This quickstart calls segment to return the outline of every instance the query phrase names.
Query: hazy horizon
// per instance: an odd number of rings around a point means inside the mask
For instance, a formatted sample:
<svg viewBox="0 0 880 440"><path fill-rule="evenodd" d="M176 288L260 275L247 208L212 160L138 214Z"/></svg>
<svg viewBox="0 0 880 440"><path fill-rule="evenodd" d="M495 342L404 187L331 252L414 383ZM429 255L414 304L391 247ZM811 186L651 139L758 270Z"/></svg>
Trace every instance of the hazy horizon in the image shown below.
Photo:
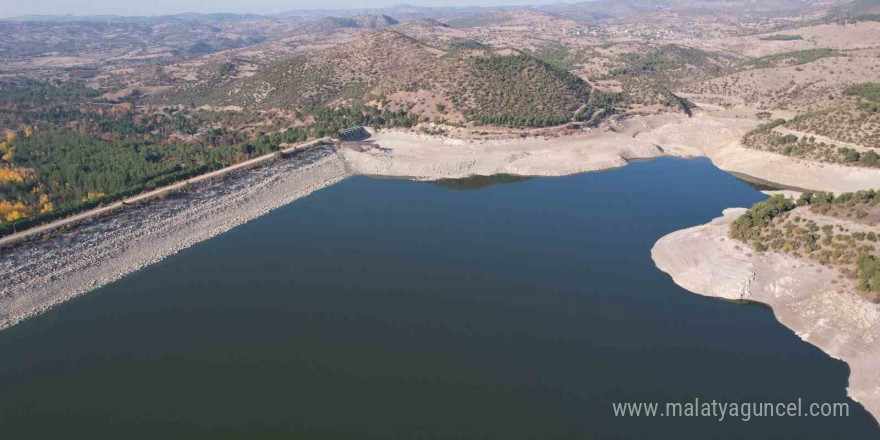
<svg viewBox="0 0 880 440"><path fill-rule="evenodd" d="M421 1L377 0L367 0L355 6L344 0L327 0L318 7L312 2L287 2L280 0L256 0L245 3L226 0L207 2L199 0L155 0L143 2L118 2L106 0L42 0L38 1L13 0L0 10L0 18L10 18L27 15L68 15L81 16L104 15L133 16L158 16L191 12L196 13L243 13L266 14L278 13L292 10L349 9L380 8L403 5L426 7L464 7L473 6L486 7L514 5L518 6L563 3L555 0L448 0L441 2L434 0Z"/></svg>

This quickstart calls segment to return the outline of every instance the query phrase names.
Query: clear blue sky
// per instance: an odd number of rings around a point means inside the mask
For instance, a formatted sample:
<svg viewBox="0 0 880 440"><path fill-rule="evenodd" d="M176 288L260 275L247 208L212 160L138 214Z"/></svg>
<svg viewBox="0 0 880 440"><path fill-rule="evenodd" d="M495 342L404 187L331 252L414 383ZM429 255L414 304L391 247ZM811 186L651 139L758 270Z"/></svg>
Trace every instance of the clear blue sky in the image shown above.
<svg viewBox="0 0 880 440"><path fill-rule="evenodd" d="M187 12L233 12L270 13L296 9L313 9L317 8L340 9L390 6L396 4L408 4L422 6L486 6L536 4L552 3L559 0L412 0L408 1L394 0L363 0L355 3L350 0L325 0L319 1L287 0L111 0L1 0L0 5L0 17L9 17L30 14L38 14L61 15L65 14L84 15L160 15Z"/></svg>

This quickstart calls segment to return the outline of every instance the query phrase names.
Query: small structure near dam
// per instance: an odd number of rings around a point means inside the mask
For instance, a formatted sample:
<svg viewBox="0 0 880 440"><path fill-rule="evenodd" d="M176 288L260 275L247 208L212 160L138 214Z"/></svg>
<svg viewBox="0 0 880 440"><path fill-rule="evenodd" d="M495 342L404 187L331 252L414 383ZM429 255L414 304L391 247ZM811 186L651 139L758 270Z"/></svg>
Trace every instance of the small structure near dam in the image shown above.
<svg viewBox="0 0 880 440"><path fill-rule="evenodd" d="M338 138L341 141L357 141L365 139L369 137L370 133L362 126L357 126L343 130L339 133Z"/></svg>

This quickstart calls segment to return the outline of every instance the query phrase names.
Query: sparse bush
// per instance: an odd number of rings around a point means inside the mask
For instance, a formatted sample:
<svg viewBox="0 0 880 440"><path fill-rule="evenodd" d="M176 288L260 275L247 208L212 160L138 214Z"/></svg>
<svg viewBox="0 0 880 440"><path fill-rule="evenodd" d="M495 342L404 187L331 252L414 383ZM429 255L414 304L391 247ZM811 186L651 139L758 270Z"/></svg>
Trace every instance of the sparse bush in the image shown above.
<svg viewBox="0 0 880 440"><path fill-rule="evenodd" d="M812 62L822 58L847 56L833 49L819 48L821 49L812 49L774 54L752 59L745 63L746 66L753 66L756 68L762 68L777 67L783 65L800 65Z"/></svg>
<svg viewBox="0 0 880 440"><path fill-rule="evenodd" d="M794 35L776 34L765 37L760 38L760 40L767 41L785 41L800 40L803 38L799 35Z"/></svg>
<svg viewBox="0 0 880 440"><path fill-rule="evenodd" d="M848 87L844 90L844 94L851 96L858 96L876 102L880 102L880 83L870 82L855 84Z"/></svg>

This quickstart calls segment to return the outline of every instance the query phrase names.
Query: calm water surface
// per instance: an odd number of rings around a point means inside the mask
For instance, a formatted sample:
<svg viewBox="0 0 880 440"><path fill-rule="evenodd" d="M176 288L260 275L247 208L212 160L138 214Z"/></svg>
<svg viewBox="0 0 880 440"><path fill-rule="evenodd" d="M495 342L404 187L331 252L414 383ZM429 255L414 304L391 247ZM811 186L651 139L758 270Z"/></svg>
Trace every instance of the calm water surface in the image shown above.
<svg viewBox="0 0 880 440"><path fill-rule="evenodd" d="M682 290L652 264L649 248L663 234L710 220L728 206L747 206L765 196L703 160L661 159L611 171L560 178L514 179L507 177L435 184L353 177L0 333L0 438L195 439L205 438L310 439L877 439L879 430L868 414L844 395L848 370L777 323L768 308L701 297ZM850 402L851 416L844 418L771 418L719 422L708 418L614 418L611 401L685 402L694 400Z"/></svg>

